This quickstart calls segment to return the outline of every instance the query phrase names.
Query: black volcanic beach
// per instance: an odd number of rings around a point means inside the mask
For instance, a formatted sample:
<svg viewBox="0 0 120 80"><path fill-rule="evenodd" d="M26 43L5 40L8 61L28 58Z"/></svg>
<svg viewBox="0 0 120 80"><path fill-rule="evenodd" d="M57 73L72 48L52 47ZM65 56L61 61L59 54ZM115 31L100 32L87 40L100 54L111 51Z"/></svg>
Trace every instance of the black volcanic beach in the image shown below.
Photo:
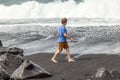
<svg viewBox="0 0 120 80"><path fill-rule="evenodd" d="M120 0L0 0L0 57L0 80L22 80L26 79L33 80L120 80ZM65 51L57 57L58 64L52 62L51 59L53 55L58 48L58 30L61 25L61 18L65 18L63 17L67 18L67 24L66 26L67 34L75 40L71 41L67 40L70 48L70 53L73 58L75 58L75 62L67 62ZM48 78L42 78L46 76Z"/></svg>
<svg viewBox="0 0 120 80"><path fill-rule="evenodd" d="M113 70L117 69L120 70L120 57L119 55L115 55L111 54L112 55L100 54L93 54L83 55L79 57L76 60L75 58L76 62L72 62L68 63L65 57L67 56L64 54L60 54L57 59L59 62L57 64L52 62L51 60L50 60L53 54L49 53L37 53L39 54L35 54L28 56L24 57L27 59L29 59L33 61L37 64L39 65L52 74L53 76L49 78L37 79L31 79L34 80L92 80L88 78L90 78L90 77L95 75L97 71L98 68L103 67L110 71ZM120 80L120 79L116 79L111 78L107 79L91 79L94 80ZM72 56L72 57L77 55L75 54L73 55Z"/></svg>

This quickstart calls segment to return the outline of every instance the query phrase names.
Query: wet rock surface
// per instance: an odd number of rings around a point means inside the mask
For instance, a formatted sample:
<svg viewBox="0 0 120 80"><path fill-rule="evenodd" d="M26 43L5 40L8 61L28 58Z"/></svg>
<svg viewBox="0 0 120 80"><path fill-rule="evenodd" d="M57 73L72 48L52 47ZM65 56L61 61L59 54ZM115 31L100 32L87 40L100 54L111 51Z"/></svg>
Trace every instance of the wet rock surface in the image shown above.
<svg viewBox="0 0 120 80"><path fill-rule="evenodd" d="M33 78L33 79L36 78L42 78L51 77L52 75L44 69L38 65L33 62L29 60L26 60L24 57L23 53L23 49L22 49L15 47L11 48L5 47L4 48L1 44L0 47L1 45L0 50L0 80L8 80L13 79L11 80L16 80L20 79L21 80Z"/></svg>
<svg viewBox="0 0 120 80"><path fill-rule="evenodd" d="M9 80L10 78L9 73L8 75L7 71L4 70L3 67L0 66L0 80Z"/></svg>
<svg viewBox="0 0 120 80"><path fill-rule="evenodd" d="M15 80L18 79L30 79L35 77L38 78L36 77L40 78L43 78L53 76L44 69L33 62L29 60L25 60L19 67L19 68L15 70L11 77L11 78Z"/></svg>

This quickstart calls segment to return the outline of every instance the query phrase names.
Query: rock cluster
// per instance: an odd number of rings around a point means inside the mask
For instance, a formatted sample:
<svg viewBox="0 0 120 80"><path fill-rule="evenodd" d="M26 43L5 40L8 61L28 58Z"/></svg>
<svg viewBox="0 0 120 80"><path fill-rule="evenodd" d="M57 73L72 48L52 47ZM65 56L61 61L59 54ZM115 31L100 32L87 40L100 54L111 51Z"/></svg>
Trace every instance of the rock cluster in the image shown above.
<svg viewBox="0 0 120 80"><path fill-rule="evenodd" d="M86 80L120 80L120 70L119 69L111 70L107 70L107 69L103 67L99 67L101 68L98 68L96 72L93 76L89 76Z"/></svg>
<svg viewBox="0 0 120 80"><path fill-rule="evenodd" d="M21 80L33 78L40 78L51 77L52 75L44 69L30 60L28 60L24 59L23 50L19 48L13 47L14 48L3 47L1 40L0 43L0 80Z"/></svg>

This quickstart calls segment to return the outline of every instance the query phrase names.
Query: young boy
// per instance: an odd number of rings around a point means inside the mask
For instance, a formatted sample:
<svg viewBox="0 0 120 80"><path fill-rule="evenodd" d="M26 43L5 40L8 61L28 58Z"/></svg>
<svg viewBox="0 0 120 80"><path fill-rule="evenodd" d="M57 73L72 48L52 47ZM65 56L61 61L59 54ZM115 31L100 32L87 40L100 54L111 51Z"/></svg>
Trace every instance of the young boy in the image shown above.
<svg viewBox="0 0 120 80"><path fill-rule="evenodd" d="M59 27L58 35L59 33L58 37L59 35L58 43L59 41L59 44L58 49L55 53L51 59L54 63L55 63L59 62L56 60L57 55L61 53L63 49L63 47L66 51L68 62L73 62L75 61L71 58L70 53L69 46L67 42L67 38L72 41L73 41L73 37L72 39L67 33L66 27L65 26L67 23L67 18L62 18L61 20L62 26Z"/></svg>

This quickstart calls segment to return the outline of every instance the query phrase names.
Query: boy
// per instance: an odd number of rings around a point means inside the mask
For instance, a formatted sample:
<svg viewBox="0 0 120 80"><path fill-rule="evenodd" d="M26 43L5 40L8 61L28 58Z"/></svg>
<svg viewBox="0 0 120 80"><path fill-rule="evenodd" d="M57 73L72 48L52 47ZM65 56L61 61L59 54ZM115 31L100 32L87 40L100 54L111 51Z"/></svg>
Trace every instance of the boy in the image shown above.
<svg viewBox="0 0 120 80"><path fill-rule="evenodd" d="M57 55L61 53L63 49L63 47L66 51L68 62L74 62L74 61L71 57L70 55L69 46L67 42L67 38L72 41L73 41L73 37L72 39L67 33L67 29L66 31L65 25L67 24L67 18L62 18L61 20L62 26L59 27L58 35L59 33L58 37L59 36L58 42L59 40L59 44L58 49L55 53L51 59L54 63L55 63L59 62L56 60Z"/></svg>

